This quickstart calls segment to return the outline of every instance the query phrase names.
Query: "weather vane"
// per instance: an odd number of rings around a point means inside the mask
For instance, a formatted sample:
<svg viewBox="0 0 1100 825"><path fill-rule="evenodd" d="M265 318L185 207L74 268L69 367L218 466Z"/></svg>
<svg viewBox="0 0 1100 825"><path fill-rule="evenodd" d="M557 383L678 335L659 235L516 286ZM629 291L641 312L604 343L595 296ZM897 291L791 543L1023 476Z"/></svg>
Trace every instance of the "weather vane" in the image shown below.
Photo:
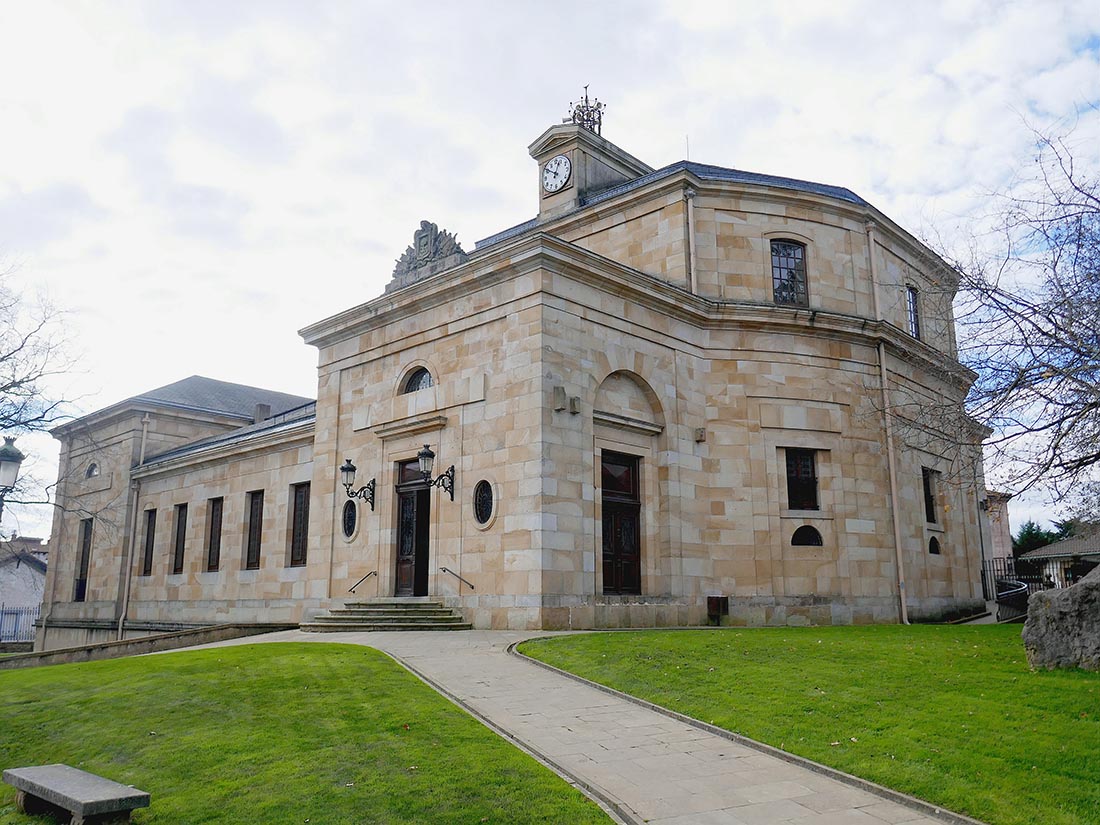
<svg viewBox="0 0 1100 825"><path fill-rule="evenodd" d="M588 87L587 83L584 87L584 95L583 102L569 103L571 111L570 117L562 121L575 123L600 135L602 123L602 114L606 107L596 99L590 102L588 94Z"/></svg>

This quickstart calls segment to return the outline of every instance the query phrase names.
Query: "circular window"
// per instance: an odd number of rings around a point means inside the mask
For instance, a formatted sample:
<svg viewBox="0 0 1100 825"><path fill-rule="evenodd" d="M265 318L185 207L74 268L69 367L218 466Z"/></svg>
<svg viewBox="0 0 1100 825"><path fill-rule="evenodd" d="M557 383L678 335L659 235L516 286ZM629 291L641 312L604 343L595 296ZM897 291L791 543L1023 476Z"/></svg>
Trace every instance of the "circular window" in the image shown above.
<svg viewBox="0 0 1100 825"><path fill-rule="evenodd" d="M357 508L354 500L348 500L344 505L342 512L342 528L345 538L351 538L355 533L357 522Z"/></svg>
<svg viewBox="0 0 1100 825"><path fill-rule="evenodd" d="M494 499L493 488L490 482L486 480L481 480L475 485L474 492L474 512L475 518L478 524L483 525L487 524L492 516L493 512Z"/></svg>

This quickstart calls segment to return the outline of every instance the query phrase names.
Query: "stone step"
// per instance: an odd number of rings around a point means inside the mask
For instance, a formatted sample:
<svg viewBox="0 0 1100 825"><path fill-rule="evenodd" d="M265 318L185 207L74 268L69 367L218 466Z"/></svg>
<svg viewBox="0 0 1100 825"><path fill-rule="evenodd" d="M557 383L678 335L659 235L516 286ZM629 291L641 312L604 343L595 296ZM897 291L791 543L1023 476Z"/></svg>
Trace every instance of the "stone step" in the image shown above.
<svg viewBox="0 0 1100 825"><path fill-rule="evenodd" d="M441 609L418 611L405 611L381 609L375 610L349 609L334 609L329 611L327 615L334 617L356 617L368 619L394 617L409 617L430 619L439 617L443 618L453 616L453 612L445 609Z"/></svg>
<svg viewBox="0 0 1100 825"><path fill-rule="evenodd" d="M412 605L390 604L369 604L365 605L345 605L341 607L333 607L331 611L340 610L345 613L405 613L416 615L423 613L448 613L451 608L438 604L422 604Z"/></svg>
<svg viewBox="0 0 1100 825"><path fill-rule="evenodd" d="M309 622L300 625L300 630L307 632L367 632L390 631L439 631L468 630L472 629L472 624L463 622L419 624L415 623L363 622L327 623Z"/></svg>
<svg viewBox="0 0 1100 825"><path fill-rule="evenodd" d="M471 629L471 624L464 621L461 616L437 600L421 597L396 597L375 599L362 602L349 602L301 624L300 629L307 632L389 631L409 630L462 630Z"/></svg>
<svg viewBox="0 0 1100 825"><path fill-rule="evenodd" d="M411 623L426 624L445 623L449 624L462 621L462 617L452 614L447 614L439 616L412 616L406 615L384 616L335 616L322 614L313 618L312 622L322 622L327 624L380 622L389 623Z"/></svg>

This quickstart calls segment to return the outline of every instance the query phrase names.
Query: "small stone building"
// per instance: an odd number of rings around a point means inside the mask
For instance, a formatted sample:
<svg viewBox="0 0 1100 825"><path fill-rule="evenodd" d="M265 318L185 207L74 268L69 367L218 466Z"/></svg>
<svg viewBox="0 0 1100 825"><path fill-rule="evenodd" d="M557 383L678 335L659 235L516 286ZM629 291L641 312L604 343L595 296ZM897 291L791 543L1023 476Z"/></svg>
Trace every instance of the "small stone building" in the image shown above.
<svg viewBox="0 0 1100 825"><path fill-rule="evenodd" d="M383 295L301 330L319 355L316 401L193 377L58 427L62 448L57 513L40 648L197 623L299 621L346 601L407 595L438 597L481 628L576 628L702 624L709 595L729 597L729 622L752 625L835 624L931 619L981 608L981 548L988 544L979 444L985 434L959 412L972 375L957 362L952 313L954 273L914 237L848 189L686 161L654 169L581 124L552 125L531 145L535 217L464 249L451 234L423 221ZM417 460L431 450L435 467L426 479Z"/></svg>

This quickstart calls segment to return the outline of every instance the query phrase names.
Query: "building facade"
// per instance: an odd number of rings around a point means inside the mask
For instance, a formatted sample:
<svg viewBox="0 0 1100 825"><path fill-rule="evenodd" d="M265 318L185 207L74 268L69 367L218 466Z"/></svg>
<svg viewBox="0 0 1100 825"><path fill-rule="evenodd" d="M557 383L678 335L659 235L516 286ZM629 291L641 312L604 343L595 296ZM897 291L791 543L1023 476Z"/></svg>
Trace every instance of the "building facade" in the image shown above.
<svg viewBox="0 0 1100 825"><path fill-rule="evenodd" d="M653 169L581 124L549 128L528 148L537 168L538 216L463 250L449 233L422 222L383 296L302 329L302 337L320 352L316 402L194 377L71 423L54 432L62 443L59 498L79 505L58 509L40 647L159 627L231 621L297 622L352 598L433 595L479 627L530 629L686 625L706 622L707 596L729 596L730 622L750 625L831 624L925 620L981 609L981 553L989 542L980 459L982 432L960 412L972 375L957 362L951 306L954 273L927 248L868 203L847 189L689 162ZM416 463L429 447L435 467L427 480Z"/></svg>

